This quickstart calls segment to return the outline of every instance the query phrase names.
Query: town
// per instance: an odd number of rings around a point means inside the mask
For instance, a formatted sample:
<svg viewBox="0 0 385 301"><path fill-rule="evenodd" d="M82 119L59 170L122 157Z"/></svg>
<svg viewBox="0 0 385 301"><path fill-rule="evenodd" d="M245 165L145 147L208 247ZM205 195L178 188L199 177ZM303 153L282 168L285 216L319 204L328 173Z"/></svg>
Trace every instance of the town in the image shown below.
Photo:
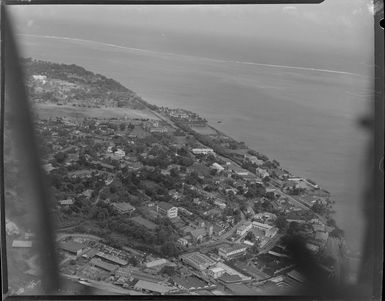
<svg viewBox="0 0 385 301"><path fill-rule="evenodd" d="M306 280L291 259L285 244L285 236L296 235L303 238L309 251L315 255L325 272L338 278L339 270L330 247L331 241L341 238L342 234L331 217L333 202L329 193L321 188L312 180L295 176L280 166L279 162L272 160L210 126L205 118L185 109L158 107L141 100L140 104L152 113L145 118L134 117L129 114L115 117L56 117L40 115L38 109L35 124L41 143L42 166L49 179L52 192L52 213L57 223L57 238L60 272L63 277L107 292L131 295L151 294L160 295L249 295L284 294L300 291ZM7 246L9 254L14 254L24 262L23 277L13 286L15 294L22 294L39 285L38 255L33 248L35 233L25 225L20 224L15 216L26 214L16 200L20 198L16 191L18 173L16 160L9 154L13 151L9 147L5 152L8 175L7 206ZM42 89L49 79L45 75L35 74L30 80ZM70 102L54 104L56 111L77 106ZM39 97L39 105L45 105Z"/></svg>

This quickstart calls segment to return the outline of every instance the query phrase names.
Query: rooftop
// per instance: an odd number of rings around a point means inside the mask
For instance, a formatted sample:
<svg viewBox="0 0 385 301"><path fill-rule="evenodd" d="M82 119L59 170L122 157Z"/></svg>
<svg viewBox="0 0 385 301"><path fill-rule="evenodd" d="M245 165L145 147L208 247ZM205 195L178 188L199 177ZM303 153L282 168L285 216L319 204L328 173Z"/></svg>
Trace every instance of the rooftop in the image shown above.
<svg viewBox="0 0 385 301"><path fill-rule="evenodd" d="M28 248L32 247L32 241L18 240L13 240L12 245L12 247L19 248Z"/></svg>
<svg viewBox="0 0 385 301"><path fill-rule="evenodd" d="M66 251L67 251L71 252L76 253L86 247L83 244L72 241L67 241L69 242L62 242L59 244L60 248Z"/></svg>
<svg viewBox="0 0 385 301"><path fill-rule="evenodd" d="M178 277L174 277L173 279L174 283L186 289L194 289L206 287L208 284L197 277L195 276L191 276L184 278Z"/></svg>
<svg viewBox="0 0 385 301"><path fill-rule="evenodd" d="M226 284L225 286L232 292L236 295L255 295L257 292L254 290L243 284Z"/></svg>
<svg viewBox="0 0 385 301"><path fill-rule="evenodd" d="M99 259L94 258L92 259L91 259L90 263L98 267L111 272L112 271L116 270L118 267L118 265L111 264L103 261Z"/></svg>
<svg viewBox="0 0 385 301"><path fill-rule="evenodd" d="M120 202L118 203L114 203L111 205L120 211L126 212L127 211L133 211L135 210L135 206L134 208L131 204L124 202Z"/></svg>
<svg viewBox="0 0 385 301"><path fill-rule="evenodd" d="M172 288L172 287L167 286L151 282L142 280L140 280L135 284L134 288L138 289L142 289L163 294L168 292L173 289Z"/></svg>
<svg viewBox="0 0 385 301"><path fill-rule="evenodd" d="M165 202L160 202L158 203L158 207L159 207L165 210L168 210L174 207L172 204Z"/></svg>
<svg viewBox="0 0 385 301"><path fill-rule="evenodd" d="M194 253L189 253L181 255L181 258L187 260L189 260L194 263L198 265L207 264L212 265L210 264L215 264L215 260L214 262L212 259L205 255L198 252L192 252Z"/></svg>

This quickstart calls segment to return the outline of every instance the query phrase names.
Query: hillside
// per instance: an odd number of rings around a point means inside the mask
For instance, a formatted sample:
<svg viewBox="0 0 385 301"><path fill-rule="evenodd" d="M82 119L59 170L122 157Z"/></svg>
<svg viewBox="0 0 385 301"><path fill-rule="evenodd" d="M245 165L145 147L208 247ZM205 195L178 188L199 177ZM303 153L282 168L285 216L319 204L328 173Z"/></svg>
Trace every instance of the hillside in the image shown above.
<svg viewBox="0 0 385 301"><path fill-rule="evenodd" d="M28 93L32 101L39 103L52 103L85 107L125 107L135 109L144 109L143 101L136 93L126 88L116 81L101 75L88 71L81 67L73 64L70 65L47 62L28 58L22 61L26 78Z"/></svg>

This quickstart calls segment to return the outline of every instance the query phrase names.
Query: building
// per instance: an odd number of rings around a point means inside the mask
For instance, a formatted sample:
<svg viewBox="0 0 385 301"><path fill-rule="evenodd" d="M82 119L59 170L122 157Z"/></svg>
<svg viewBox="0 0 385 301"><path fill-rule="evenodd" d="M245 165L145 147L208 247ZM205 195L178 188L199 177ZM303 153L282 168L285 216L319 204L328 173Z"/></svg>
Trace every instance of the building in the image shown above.
<svg viewBox="0 0 385 301"><path fill-rule="evenodd" d="M188 290L196 290L208 288L210 287L210 284L202 280L196 276L189 276L185 278L177 277L173 277L172 280L173 282L178 288Z"/></svg>
<svg viewBox="0 0 385 301"><path fill-rule="evenodd" d="M124 151L120 149L119 149L115 151L114 154L116 156L119 158L123 158L125 155L125 151Z"/></svg>
<svg viewBox="0 0 385 301"><path fill-rule="evenodd" d="M258 293L257 291L252 289L244 284L238 283L227 283L229 284L225 284L226 288L233 294L238 296L241 295L255 295Z"/></svg>
<svg viewBox="0 0 385 301"><path fill-rule="evenodd" d="M121 202L117 203L112 203L111 205L118 213L122 214L133 213L131 212L135 211L135 206L134 208L131 204L124 202Z"/></svg>
<svg viewBox="0 0 385 301"><path fill-rule="evenodd" d="M277 227L273 227L271 228L265 232L265 236L269 238L273 238L276 234L277 236L277 234L279 230Z"/></svg>
<svg viewBox="0 0 385 301"><path fill-rule="evenodd" d="M237 245L233 246L224 246L219 248L218 250L218 254L223 258L227 260L228 260L241 256L245 255L247 247L242 245Z"/></svg>
<svg viewBox="0 0 385 301"><path fill-rule="evenodd" d="M58 201L60 206L69 206L74 204L74 200L72 199L68 199L64 200L60 200Z"/></svg>
<svg viewBox="0 0 385 301"><path fill-rule="evenodd" d="M189 243L188 239L181 237L183 238L179 238L177 241L178 244L184 247L187 247Z"/></svg>
<svg viewBox="0 0 385 301"><path fill-rule="evenodd" d="M251 222L247 222L245 223L238 228L236 232L237 235L241 236L245 234L250 230L254 227L253 226Z"/></svg>
<svg viewBox="0 0 385 301"><path fill-rule="evenodd" d="M225 270L223 268L219 267L212 267L214 268L210 268L207 273L209 276L215 279L216 279L222 276L225 272Z"/></svg>
<svg viewBox="0 0 385 301"><path fill-rule="evenodd" d="M205 228L199 228L190 232L190 234L192 238L195 243L201 243L203 239L206 235L207 233Z"/></svg>
<svg viewBox="0 0 385 301"><path fill-rule="evenodd" d="M192 150L193 154L197 155L198 154L202 154L206 155L211 154L215 154L213 149L209 148L195 148L193 149Z"/></svg>
<svg viewBox="0 0 385 301"><path fill-rule="evenodd" d="M143 280L140 280L135 284L134 289L137 290L144 291L162 295L167 293L174 289L175 288L164 285L147 281Z"/></svg>
<svg viewBox="0 0 385 301"><path fill-rule="evenodd" d="M32 246L32 241L28 240L13 240L12 245L12 247L17 248L31 248Z"/></svg>
<svg viewBox="0 0 385 301"><path fill-rule="evenodd" d="M213 163L211 167L219 172L224 171L222 170L226 169L219 164L215 162L216 163Z"/></svg>
<svg viewBox="0 0 385 301"><path fill-rule="evenodd" d="M169 218L173 218L177 217L178 213L178 208L174 206L169 203L165 202L159 202L157 206L157 212Z"/></svg>
<svg viewBox="0 0 385 301"><path fill-rule="evenodd" d="M181 261L199 270L204 270L216 264L216 262L207 256L202 254L198 252L192 252L194 253L189 253L181 255L180 257Z"/></svg>
<svg viewBox="0 0 385 301"><path fill-rule="evenodd" d="M151 268L166 264L169 262L165 259L156 259L158 260L154 260L150 262L148 262L144 265L148 268Z"/></svg>
<svg viewBox="0 0 385 301"><path fill-rule="evenodd" d="M167 133L168 131L167 127L154 127L150 128L150 133Z"/></svg>
<svg viewBox="0 0 385 301"><path fill-rule="evenodd" d="M216 199L214 202L214 204L223 210L227 207L226 203L225 203L219 199Z"/></svg>
<svg viewBox="0 0 385 301"><path fill-rule="evenodd" d="M256 167L256 173L259 177L263 179L263 178L268 177L270 176L268 172L267 171L263 169L258 167L257 169Z"/></svg>
<svg viewBox="0 0 385 301"><path fill-rule="evenodd" d="M104 270L109 272L113 272L118 269L118 265L111 264L103 261L101 259L93 258L92 260L91 258L90 264L91 264Z"/></svg>
<svg viewBox="0 0 385 301"><path fill-rule="evenodd" d="M262 160L260 160L255 156L249 154L245 154L244 157L244 158L249 160L252 164L254 164L258 166L263 165L264 161Z"/></svg>
<svg viewBox="0 0 385 301"><path fill-rule="evenodd" d="M123 266L128 264L129 263L125 260L121 259L118 257L104 253L105 252L98 252L96 255L96 256L111 262L115 264L117 264Z"/></svg>
<svg viewBox="0 0 385 301"><path fill-rule="evenodd" d="M61 249L72 254L77 256L81 255L81 254L85 248L86 247L82 244L73 241L69 241L67 242L63 242L59 244L60 249Z"/></svg>

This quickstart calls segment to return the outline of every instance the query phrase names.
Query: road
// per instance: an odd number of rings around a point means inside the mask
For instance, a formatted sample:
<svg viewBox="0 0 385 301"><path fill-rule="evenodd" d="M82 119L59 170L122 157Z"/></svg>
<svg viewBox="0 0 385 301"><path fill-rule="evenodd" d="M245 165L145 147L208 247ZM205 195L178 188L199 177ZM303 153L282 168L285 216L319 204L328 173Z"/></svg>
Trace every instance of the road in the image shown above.
<svg viewBox="0 0 385 301"><path fill-rule="evenodd" d="M89 286L97 289L107 291L115 294L134 295L144 295L146 294L133 290L129 290L113 284L102 281L98 281L87 279L82 278L77 276L62 274L62 276L77 282L83 285Z"/></svg>
<svg viewBox="0 0 385 301"><path fill-rule="evenodd" d="M102 240L102 238L94 235L89 234L77 233L58 233L56 239L58 241L65 239L67 237L73 237L84 238L94 240Z"/></svg>

